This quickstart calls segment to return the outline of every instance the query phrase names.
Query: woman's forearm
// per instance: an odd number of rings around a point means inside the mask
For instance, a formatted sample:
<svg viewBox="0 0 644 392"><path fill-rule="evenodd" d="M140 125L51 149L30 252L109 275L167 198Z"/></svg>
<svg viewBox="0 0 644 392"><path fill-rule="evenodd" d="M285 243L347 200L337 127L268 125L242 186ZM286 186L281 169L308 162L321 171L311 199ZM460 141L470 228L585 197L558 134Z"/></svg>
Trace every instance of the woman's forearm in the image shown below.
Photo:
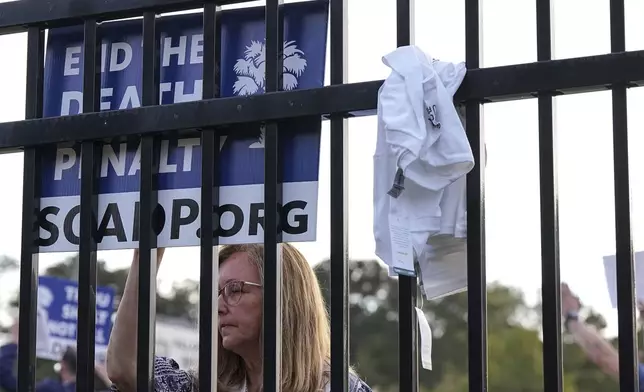
<svg viewBox="0 0 644 392"><path fill-rule="evenodd" d="M585 324L579 321L571 321L569 324L569 330L577 343L581 348L589 359L602 369L607 374L615 378L619 378L619 356L617 350L607 340L602 337L594 327Z"/></svg>
<svg viewBox="0 0 644 392"><path fill-rule="evenodd" d="M109 379L117 385L120 391L124 392L135 389L136 380L137 328L138 307L139 253L136 249L119 306L108 346L106 366ZM157 266L161 259L163 254L163 249L157 249Z"/></svg>
<svg viewBox="0 0 644 392"><path fill-rule="evenodd" d="M136 332L137 328L138 294L139 260L138 249L134 254L133 260L127 278L123 294L118 309L114 325L111 332L107 352L106 366L108 376L122 391L132 390L136 382L136 352L137 336Z"/></svg>

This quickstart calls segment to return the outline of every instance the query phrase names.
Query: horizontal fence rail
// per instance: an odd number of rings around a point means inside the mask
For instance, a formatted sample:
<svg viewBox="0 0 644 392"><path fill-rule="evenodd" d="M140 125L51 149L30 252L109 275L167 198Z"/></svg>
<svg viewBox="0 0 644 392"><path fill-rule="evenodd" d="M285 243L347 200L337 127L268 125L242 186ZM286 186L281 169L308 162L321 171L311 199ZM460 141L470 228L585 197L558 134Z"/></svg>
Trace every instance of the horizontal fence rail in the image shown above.
<svg viewBox="0 0 644 392"><path fill-rule="evenodd" d="M91 321L78 324L77 345L79 369L76 391L94 390L95 323L97 286L95 237L98 196L97 177L99 148L105 138L141 139L138 302L137 325L136 390L145 392L154 390L157 248L155 223L159 189L158 168L154 156L161 135L185 130L198 131L202 146L200 192L202 210L217 211L220 203L220 137L234 131L232 125L262 124L265 128L263 201L265 206L263 308L263 392L282 391L282 234L279 214L283 198L282 120L324 116L330 119L330 238L331 392L347 392L350 383L348 229L348 117L374 115L382 80L348 84L348 0L330 0L330 86L282 92L284 27L282 0L267 0L265 10L265 94L222 98L218 69L221 63L220 6L241 3L247 0L51 0L39 8L30 0L0 3L0 35L27 31L26 120L0 123L0 153L24 150L24 169L19 309L20 319L17 391L35 391L36 331L38 280L38 233L34 213L40 208L42 148L64 142L81 142L81 172L79 258L79 319ZM563 391L556 131L553 110L557 95L612 90L615 214L619 321L619 369L620 391L639 390L634 312L634 282L627 128L627 88L644 85L644 51L625 52L624 0L610 0L611 54L552 61L552 0L536 0L537 62L481 69L481 0L465 0L465 60L468 71L454 101L465 106L466 133L477 165L467 176L468 367L470 392L488 391L485 223L485 137L480 116L485 103L534 98L538 99L543 315L543 387L548 392ZM158 28L161 13L203 8L203 100L165 105L159 105L160 63ZM142 107L100 113L101 22L140 16L143 41ZM83 114L43 119L43 68L45 52L45 29L82 24L84 35ZM199 340L199 391L217 390L218 362L218 224L206 213L200 218L200 235ZM400 277L398 297L399 310L399 391L419 391L418 335L416 314L418 281L411 277ZM398 47L413 44L414 0L396 0L396 41Z"/></svg>
<svg viewBox="0 0 644 392"><path fill-rule="evenodd" d="M377 102L377 93L383 81L371 81L308 89L269 93L246 97L231 97L96 113L91 113L61 117L0 123L0 151L8 152L20 148L72 140L81 141L96 138L109 138L141 135L185 129L197 129L214 126L220 126L337 113L343 113L349 116L374 114ZM458 102L474 101L489 102L533 98L541 92L550 92L556 95L602 91L621 83L631 87L644 85L644 51L635 51L560 60L555 60L508 66L470 69L456 96ZM91 134L86 129L94 129Z"/></svg>

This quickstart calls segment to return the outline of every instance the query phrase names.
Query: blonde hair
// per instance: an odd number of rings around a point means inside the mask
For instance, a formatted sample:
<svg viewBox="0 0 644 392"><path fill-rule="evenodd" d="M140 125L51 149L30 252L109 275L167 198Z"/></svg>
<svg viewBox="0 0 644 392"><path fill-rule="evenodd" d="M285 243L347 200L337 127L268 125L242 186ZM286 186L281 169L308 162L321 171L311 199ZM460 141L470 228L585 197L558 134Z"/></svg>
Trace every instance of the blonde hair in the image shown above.
<svg viewBox="0 0 644 392"><path fill-rule="evenodd" d="M281 362L282 391L297 392L319 392L328 381L330 357L330 335L329 318L317 277L309 264L302 254L290 244L282 244L282 343L282 358ZM219 335L218 350L218 390L224 392L239 390L246 380L246 372L244 362L240 356L223 348ZM247 253L251 262L257 267L262 284L264 283L263 262L264 264L263 245L253 244L249 245L233 245L223 246L219 253L219 265L235 253L242 252Z"/></svg>

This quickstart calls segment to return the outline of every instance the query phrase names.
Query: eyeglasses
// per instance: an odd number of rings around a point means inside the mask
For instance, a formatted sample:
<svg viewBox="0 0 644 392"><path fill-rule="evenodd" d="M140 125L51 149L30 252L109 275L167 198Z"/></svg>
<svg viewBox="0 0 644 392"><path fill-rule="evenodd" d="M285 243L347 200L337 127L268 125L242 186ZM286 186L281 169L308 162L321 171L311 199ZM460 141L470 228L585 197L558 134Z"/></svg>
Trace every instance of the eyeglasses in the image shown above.
<svg viewBox="0 0 644 392"><path fill-rule="evenodd" d="M262 287L262 285L256 283L244 281L231 281L222 287L218 292L218 297L223 294L224 302L230 306L234 306L238 304L241 298L243 291L245 285L257 287Z"/></svg>

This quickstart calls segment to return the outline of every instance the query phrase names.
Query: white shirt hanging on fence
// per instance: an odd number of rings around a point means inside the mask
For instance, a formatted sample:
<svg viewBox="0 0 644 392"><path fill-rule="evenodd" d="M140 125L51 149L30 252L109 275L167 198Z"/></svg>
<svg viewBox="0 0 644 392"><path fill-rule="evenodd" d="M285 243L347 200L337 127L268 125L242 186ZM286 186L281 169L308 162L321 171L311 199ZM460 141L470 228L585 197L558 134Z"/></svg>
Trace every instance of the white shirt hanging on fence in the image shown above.
<svg viewBox="0 0 644 392"><path fill-rule="evenodd" d="M432 281L425 282L429 263L441 257L443 251L453 254L449 244L442 242L434 249L427 245L432 236L446 236L455 239L454 243L464 243L462 238L466 237L465 176L474 166L474 159L459 115L453 103L453 97L467 72L463 63L456 64L434 60L415 46L404 46L383 57L383 61L392 71L379 91L378 102L378 136L374 162L374 232L377 256L390 266L390 271L402 274L415 274L414 260L418 261L424 285L436 286Z"/></svg>

